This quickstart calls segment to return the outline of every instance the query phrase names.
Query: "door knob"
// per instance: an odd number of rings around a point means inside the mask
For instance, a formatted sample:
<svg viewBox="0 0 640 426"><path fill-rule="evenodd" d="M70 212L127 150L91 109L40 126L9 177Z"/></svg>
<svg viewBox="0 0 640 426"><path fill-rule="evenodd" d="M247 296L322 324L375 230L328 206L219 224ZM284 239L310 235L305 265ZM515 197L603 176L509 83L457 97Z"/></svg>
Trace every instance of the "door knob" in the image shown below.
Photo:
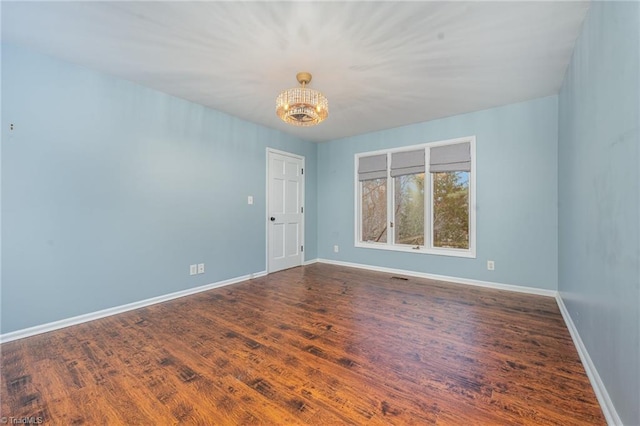
<svg viewBox="0 0 640 426"><path fill-rule="evenodd" d="M270 219L272 222L276 220L275 217L270 217Z"/></svg>

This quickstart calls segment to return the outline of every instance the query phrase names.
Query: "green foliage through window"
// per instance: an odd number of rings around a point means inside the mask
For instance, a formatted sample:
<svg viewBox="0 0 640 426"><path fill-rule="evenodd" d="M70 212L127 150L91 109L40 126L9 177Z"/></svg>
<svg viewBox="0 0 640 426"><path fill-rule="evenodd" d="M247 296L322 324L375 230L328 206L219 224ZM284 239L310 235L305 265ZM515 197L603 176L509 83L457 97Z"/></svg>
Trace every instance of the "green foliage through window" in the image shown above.
<svg viewBox="0 0 640 426"><path fill-rule="evenodd" d="M420 246L424 246L424 209L425 205L424 198L424 183L425 173L420 173L395 177L395 243L405 245Z"/></svg>
<svg viewBox="0 0 640 426"><path fill-rule="evenodd" d="M469 172L445 172L443 173L433 173L433 247L469 249Z"/></svg>

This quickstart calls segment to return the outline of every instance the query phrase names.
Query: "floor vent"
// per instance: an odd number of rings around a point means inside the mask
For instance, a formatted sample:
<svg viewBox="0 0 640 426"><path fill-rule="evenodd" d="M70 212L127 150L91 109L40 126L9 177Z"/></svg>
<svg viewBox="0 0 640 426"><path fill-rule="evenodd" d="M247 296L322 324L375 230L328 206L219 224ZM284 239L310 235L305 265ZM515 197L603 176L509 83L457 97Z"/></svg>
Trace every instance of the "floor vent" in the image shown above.
<svg viewBox="0 0 640 426"><path fill-rule="evenodd" d="M399 280L408 281L408 278L396 276L392 276L391 279Z"/></svg>

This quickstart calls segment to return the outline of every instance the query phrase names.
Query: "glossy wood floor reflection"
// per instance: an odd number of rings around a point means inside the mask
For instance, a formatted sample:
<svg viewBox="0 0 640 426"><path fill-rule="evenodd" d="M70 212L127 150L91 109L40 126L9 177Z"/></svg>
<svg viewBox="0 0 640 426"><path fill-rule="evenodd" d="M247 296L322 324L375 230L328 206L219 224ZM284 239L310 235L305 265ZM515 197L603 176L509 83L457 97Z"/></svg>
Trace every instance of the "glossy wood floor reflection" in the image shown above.
<svg viewBox="0 0 640 426"><path fill-rule="evenodd" d="M353 424L430 424L453 425L492 424L569 425L606 423L554 299L412 278L402 279L387 274L320 264L279 272L269 276L2 345L1 416L42 416L45 424L74 425L195 424L199 425L304 424L330 425Z"/></svg>

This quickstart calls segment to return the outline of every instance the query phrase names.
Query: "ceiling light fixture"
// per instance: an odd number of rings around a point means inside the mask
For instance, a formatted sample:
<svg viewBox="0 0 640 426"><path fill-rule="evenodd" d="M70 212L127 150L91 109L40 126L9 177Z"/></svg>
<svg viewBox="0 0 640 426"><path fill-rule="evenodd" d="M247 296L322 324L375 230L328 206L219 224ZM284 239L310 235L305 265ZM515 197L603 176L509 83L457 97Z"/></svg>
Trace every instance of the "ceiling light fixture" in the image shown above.
<svg viewBox="0 0 640 426"><path fill-rule="evenodd" d="M289 124L297 126L311 126L319 124L328 117L328 100L321 92L305 87L312 80L312 75L307 72L299 72L296 77L301 86L283 91L276 99L276 114L284 121Z"/></svg>

